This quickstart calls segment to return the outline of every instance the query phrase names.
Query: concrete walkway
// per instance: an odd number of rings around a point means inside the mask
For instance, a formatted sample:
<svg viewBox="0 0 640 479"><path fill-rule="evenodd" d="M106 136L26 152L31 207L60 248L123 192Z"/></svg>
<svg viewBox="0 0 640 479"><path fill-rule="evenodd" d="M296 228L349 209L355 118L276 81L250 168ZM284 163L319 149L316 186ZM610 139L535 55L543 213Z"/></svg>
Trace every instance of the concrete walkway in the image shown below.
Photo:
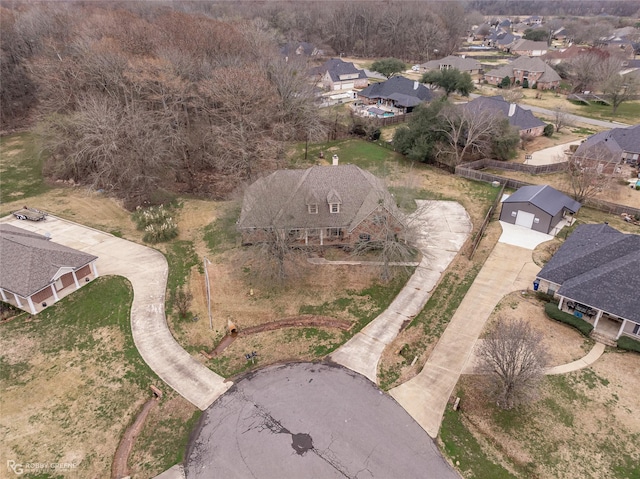
<svg viewBox="0 0 640 479"><path fill-rule="evenodd" d="M45 221L39 222L20 221L12 217L5 217L0 221L41 234L50 233L52 241L98 256L96 263L99 275L117 275L126 277L132 284L134 295L131 311L132 336L142 358L159 377L186 399L203 411L232 385L197 361L176 342L168 327L165 316L165 293L168 271L165 257L158 251L114 236L100 231L49 215Z"/></svg>
<svg viewBox="0 0 640 479"><path fill-rule="evenodd" d="M410 279L387 309L329 357L329 359L365 376L373 382L377 384L377 369L379 360L384 348L394 340L405 322L410 320L422 310L439 279L464 243L472 228L471 222L464 208L456 202L444 201L427 201L419 200L417 212L409 219L419 233L416 243L423 254L423 259Z"/></svg>
<svg viewBox="0 0 640 479"><path fill-rule="evenodd" d="M601 357L605 350L605 345L602 343L596 342L592 349L584 357L570 363L565 364L549 368L545 372L546 375L552 375L563 374L579 370L588 367Z"/></svg>
<svg viewBox="0 0 640 479"><path fill-rule="evenodd" d="M518 226L519 230L509 230L508 239L509 243L499 241L482 268L420 373L409 381L388 391L434 439L437 436L446 405L481 333L487 320L500 300L511 291L527 288L535 278L539 268L532 260L531 251L535 246L529 239L531 231ZM543 235L537 243L545 241L548 235ZM519 237L523 246L517 246Z"/></svg>

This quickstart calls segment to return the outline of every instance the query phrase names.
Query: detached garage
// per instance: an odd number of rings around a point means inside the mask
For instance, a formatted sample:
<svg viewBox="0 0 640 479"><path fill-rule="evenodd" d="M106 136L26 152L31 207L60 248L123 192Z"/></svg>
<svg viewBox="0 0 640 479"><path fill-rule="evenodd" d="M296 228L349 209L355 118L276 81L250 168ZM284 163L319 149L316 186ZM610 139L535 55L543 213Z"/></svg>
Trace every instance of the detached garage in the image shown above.
<svg viewBox="0 0 640 479"><path fill-rule="evenodd" d="M560 221L566 216L575 214L580 208L581 204L562 193L547 185L534 185L520 188L513 194L502 201L502 208L500 216L500 221L521 226L547 234L556 234L554 230Z"/></svg>

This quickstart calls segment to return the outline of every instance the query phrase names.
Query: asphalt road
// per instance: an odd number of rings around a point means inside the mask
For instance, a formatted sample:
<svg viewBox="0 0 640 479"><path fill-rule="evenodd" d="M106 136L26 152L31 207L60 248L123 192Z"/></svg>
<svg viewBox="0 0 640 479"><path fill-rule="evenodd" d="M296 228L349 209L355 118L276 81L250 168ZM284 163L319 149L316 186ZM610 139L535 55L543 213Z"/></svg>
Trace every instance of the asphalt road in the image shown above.
<svg viewBox="0 0 640 479"><path fill-rule="evenodd" d="M230 390L207 409L194 433L186 461L186 478L193 479L217 477L269 479L306 478L398 478L451 479L459 477L440 454L432 439L394 400L361 375L336 365L298 363L273 366L260 370L237 382Z"/></svg>

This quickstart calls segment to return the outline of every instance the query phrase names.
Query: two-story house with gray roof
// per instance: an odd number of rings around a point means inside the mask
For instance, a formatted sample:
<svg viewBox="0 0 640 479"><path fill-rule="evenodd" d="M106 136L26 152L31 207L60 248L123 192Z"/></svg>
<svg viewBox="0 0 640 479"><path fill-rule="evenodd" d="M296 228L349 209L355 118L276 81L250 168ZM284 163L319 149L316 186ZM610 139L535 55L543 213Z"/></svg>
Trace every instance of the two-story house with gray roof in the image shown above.
<svg viewBox="0 0 640 479"><path fill-rule="evenodd" d="M329 166L316 166L302 170L279 170L258 180L248 187L244 195L241 213L237 225L244 244L258 243L268 241L274 231L299 246L345 246L364 241L376 241L391 233L400 235L404 228L402 217L393 198L380 179L354 165L335 165Z"/></svg>
<svg viewBox="0 0 640 479"><path fill-rule="evenodd" d="M332 58L319 67L312 70L312 74L318 75L320 79L319 82L324 89L332 91L341 90L359 89L368 86L368 78L364 70L357 69L353 63L344 61L338 58Z"/></svg>
<svg viewBox="0 0 640 479"><path fill-rule="evenodd" d="M419 65L421 71L443 70L450 69L456 69L462 72L466 72L472 75L480 74L481 64L476 60L472 58L467 58L463 56L450 55L441 59L429 61Z"/></svg>
<svg viewBox="0 0 640 479"><path fill-rule="evenodd" d="M475 114L490 113L498 113L503 115L508 120L510 125L518 130L521 136L528 135L535 136L539 136L543 134L546 123L534 116L531 111L522 108L516 104L507 102L502 96L495 96L491 97L478 97L465 104L462 108L471 109Z"/></svg>
<svg viewBox="0 0 640 479"><path fill-rule="evenodd" d="M526 78L529 87L536 85L540 90L557 88L560 84L561 78L557 72L540 58L533 58L526 56L521 56L510 63L485 73L483 78L490 84L499 85L505 77L509 77L512 84L516 83L523 84Z"/></svg>
<svg viewBox="0 0 640 479"><path fill-rule="evenodd" d="M606 224L579 225L537 275L536 283L539 290L553 295L560 299L558 308L582 318L593 324L595 332L613 340L618 340L622 334L640 340L640 235L622 233Z"/></svg>
<svg viewBox="0 0 640 479"><path fill-rule="evenodd" d="M95 264L97 257L56 243L45 236L22 229L9 224L0 224L0 294L3 300L35 315L46 307L56 302L61 298L78 289L89 280L98 276Z"/></svg>

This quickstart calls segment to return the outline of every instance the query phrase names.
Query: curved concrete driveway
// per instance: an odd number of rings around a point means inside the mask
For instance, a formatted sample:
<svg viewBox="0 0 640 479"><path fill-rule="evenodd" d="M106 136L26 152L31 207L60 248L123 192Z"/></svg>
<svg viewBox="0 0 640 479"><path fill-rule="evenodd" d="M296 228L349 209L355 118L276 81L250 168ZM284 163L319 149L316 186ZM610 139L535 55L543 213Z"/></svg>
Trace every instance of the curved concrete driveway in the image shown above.
<svg viewBox="0 0 640 479"><path fill-rule="evenodd" d="M373 382L377 384L377 369L380 357L385 347L395 339L405 321L409 321L421 311L444 271L459 251L472 229L471 221L466 211L459 203L450 201L434 201L416 200L418 207L415 213L410 216L410 224L415 227L418 234L416 243L423 255L422 260L412 276L388 308L346 343L330 355L329 359L365 376Z"/></svg>
<svg viewBox="0 0 640 479"><path fill-rule="evenodd" d="M445 331L439 340L421 372L409 381L388 391L434 439L437 435L447 403L480 335L488 318L502 297L512 291L527 288L535 278L539 268L532 260L531 252L537 244L553 238L543 234L533 235L530 229L502 223L503 234L459 306Z"/></svg>
<svg viewBox="0 0 640 479"><path fill-rule="evenodd" d="M166 322L164 305L168 269L165 257L158 251L114 236L109 234L50 215L44 222L21 221L11 217L4 218L0 221L41 234L50 233L52 241L98 256L97 267L99 275L117 275L126 277L132 284L134 296L131 312L132 335L136 346L143 359L158 376L181 395L203 411L232 385L198 362L175 341Z"/></svg>

